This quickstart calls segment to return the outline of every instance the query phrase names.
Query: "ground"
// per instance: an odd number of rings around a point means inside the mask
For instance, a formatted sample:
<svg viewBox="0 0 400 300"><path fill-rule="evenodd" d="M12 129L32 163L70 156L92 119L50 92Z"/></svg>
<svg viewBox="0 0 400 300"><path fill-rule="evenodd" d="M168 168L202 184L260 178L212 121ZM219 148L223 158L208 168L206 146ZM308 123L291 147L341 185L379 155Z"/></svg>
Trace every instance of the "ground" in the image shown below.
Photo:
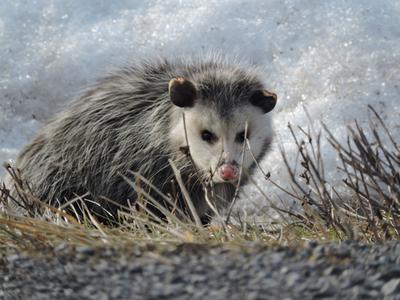
<svg viewBox="0 0 400 300"><path fill-rule="evenodd" d="M320 299L400 299L400 242L388 242L384 244L367 245L354 242L345 242L341 244L321 244L309 242L300 247L267 246L255 243L250 243L238 245L210 246L195 244L168 245L164 244L131 245L123 248L103 247L99 248L84 246L73 247L65 244L32 251L17 252L6 248L1 248L0 271L0 299L7 299Z"/></svg>

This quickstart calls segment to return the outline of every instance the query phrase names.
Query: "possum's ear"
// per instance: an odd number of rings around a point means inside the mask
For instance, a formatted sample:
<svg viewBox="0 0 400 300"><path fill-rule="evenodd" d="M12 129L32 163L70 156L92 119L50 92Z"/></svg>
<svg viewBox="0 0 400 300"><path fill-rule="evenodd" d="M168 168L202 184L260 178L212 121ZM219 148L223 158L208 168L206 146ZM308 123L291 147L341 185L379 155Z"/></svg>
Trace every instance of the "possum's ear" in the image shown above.
<svg viewBox="0 0 400 300"><path fill-rule="evenodd" d="M254 105L259 107L266 113L270 112L275 107L277 100L277 95L274 93L270 92L266 90L259 90L255 92L254 92L252 96L250 98L250 103Z"/></svg>
<svg viewBox="0 0 400 300"><path fill-rule="evenodd" d="M169 95L171 100L176 106L181 107L190 107L194 106L197 95L196 89L192 82L182 77L177 77L169 81Z"/></svg>

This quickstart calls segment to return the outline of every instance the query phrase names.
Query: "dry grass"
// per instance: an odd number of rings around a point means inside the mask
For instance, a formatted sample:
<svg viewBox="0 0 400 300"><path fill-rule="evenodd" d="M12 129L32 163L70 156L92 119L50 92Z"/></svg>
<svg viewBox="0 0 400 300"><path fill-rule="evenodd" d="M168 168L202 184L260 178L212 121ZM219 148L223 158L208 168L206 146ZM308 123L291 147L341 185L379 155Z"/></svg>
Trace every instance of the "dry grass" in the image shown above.
<svg viewBox="0 0 400 300"><path fill-rule="evenodd" d="M88 209L83 198L72 199L69 213L65 205L60 208L53 207L35 198L28 184L22 181L17 170L6 166L19 195L12 198L5 185L0 187L0 243L3 247L26 248L39 248L45 246L53 246L60 243L81 244L98 246L106 244L115 246L133 243L176 243L189 242L213 244L230 242L239 244L249 241L272 244L289 245L301 244L306 240L330 241L335 240L357 239L369 242L397 239L400 237L400 149L389 130L376 112L370 107L374 115L368 129L363 129L356 123L348 128L348 137L346 145L339 143L326 127L323 132L313 134L312 130L296 129L289 125L289 129L297 146L299 160L292 165L282 149L282 157L286 165L291 181L290 187L280 187L258 166L267 180L285 192L288 200L293 200L300 204L301 209L294 211L285 210L272 203L271 207L277 211L282 217L280 222L266 226L238 215L234 219L229 208L228 218L218 215L212 225L205 227L200 225L199 218L193 208L188 215L176 208L169 210L162 206L135 182L129 182L140 196L136 204L119 210L118 226L111 227L103 225ZM338 156L340 163L339 167L344 178L341 186L333 186L326 180L321 143L324 133ZM158 205L158 209L166 216L166 220L162 220L146 208L150 205ZM144 182L157 191L154 187L137 173L132 173L137 180ZM173 205L174 201L166 196L160 194L164 201ZM189 197L185 197L189 208L193 206ZM179 171L172 165L179 183ZM15 212L15 208L25 212L23 216ZM247 151L251 152L250 144L246 142ZM185 187L180 183L180 187L185 195ZM207 198L214 211L212 199ZM76 207L80 209L81 213L76 212Z"/></svg>
<svg viewBox="0 0 400 300"><path fill-rule="evenodd" d="M325 125L323 131L327 134L330 145L335 149L340 162L338 167L344 177L342 186L332 186L326 178L321 147L321 133L317 134L315 140L309 131L299 128L300 134L296 134L294 128L289 125L289 129L297 146L302 170L297 174L289 163L285 154L282 150L282 155L291 178L291 189L287 191L288 196L301 204L303 212L298 218L299 222L312 231L333 231L338 239L360 239L370 242L396 239L400 239L400 149L384 122L373 108L369 107L374 116L370 121L368 130L362 129L357 122L348 128L349 133L346 144L340 144ZM303 136L299 140L299 135Z"/></svg>

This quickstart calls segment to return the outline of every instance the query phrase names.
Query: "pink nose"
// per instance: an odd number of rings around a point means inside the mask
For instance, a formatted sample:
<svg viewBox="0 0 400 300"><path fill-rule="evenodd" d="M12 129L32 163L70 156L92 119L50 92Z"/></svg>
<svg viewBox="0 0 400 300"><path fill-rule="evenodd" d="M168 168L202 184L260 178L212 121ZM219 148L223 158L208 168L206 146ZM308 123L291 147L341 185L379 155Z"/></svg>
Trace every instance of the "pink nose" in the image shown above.
<svg viewBox="0 0 400 300"><path fill-rule="evenodd" d="M238 175L238 172L237 167L227 164L223 164L219 169L219 174L222 179L227 181L229 180L233 180L237 179Z"/></svg>

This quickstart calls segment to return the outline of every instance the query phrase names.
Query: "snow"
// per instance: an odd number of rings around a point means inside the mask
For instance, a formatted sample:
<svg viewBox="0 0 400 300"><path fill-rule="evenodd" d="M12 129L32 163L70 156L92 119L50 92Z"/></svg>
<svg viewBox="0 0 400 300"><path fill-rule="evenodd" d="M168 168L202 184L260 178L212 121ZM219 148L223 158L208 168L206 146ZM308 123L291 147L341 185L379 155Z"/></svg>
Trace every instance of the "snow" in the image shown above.
<svg viewBox="0 0 400 300"><path fill-rule="evenodd" d="M264 70L266 86L278 94L279 102L274 114L277 136L276 141L282 144L291 159L297 154L287 126L288 122L305 127L312 125L318 131L322 120L342 142L346 135L346 127L356 119L366 128L368 121L368 103L380 113L394 133L396 138L400 139L400 1L383 1L367 0L361 1L329 0L325 1L275 0L266 1L216 0L180 1L176 0L144 1L124 0L116 1L68 0L1 0L0 8L0 162L14 158L19 150L50 117L67 103L89 82L106 71L130 60L153 55L170 56L202 53L211 50L242 57L257 63ZM273 150L262 163L263 168L271 173L273 180L283 185L287 184L287 175L276 143ZM323 140L325 164L332 182L340 182L341 174L336 171L337 156ZM256 180L268 194L278 193L258 175ZM255 199L261 198L255 188L251 187L245 192ZM304 107L308 110L311 121L307 118Z"/></svg>

